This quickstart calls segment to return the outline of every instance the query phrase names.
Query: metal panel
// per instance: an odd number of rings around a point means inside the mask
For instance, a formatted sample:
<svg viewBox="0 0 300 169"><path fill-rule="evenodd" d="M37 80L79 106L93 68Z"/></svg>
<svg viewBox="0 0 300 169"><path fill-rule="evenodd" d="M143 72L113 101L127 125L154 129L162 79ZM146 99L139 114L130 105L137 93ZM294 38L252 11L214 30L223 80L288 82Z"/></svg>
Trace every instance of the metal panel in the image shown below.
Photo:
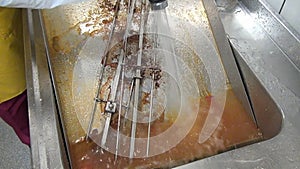
<svg viewBox="0 0 300 169"><path fill-rule="evenodd" d="M214 39L215 44L220 56L225 70L227 74L227 76L234 91L236 96L237 96L243 105L245 109L249 114L257 125L257 122L251 106L251 104L249 100L246 92L240 75L231 50L230 47L229 43L226 37L226 34L218 13L216 5L213 0L203 0L204 7L206 10L207 16L209 21L209 25L212 31Z"/></svg>
<svg viewBox="0 0 300 169"><path fill-rule="evenodd" d="M244 8L243 4L241 3L234 7L229 7L221 12L221 18L226 32L230 38L234 48L239 52L238 60L244 65L246 63L254 74L262 84L265 89L269 92L271 96L283 111L284 116L282 129L280 133L273 139L238 149L222 154L188 164L179 168L191 169L206 168L212 169L223 168L230 168L235 169L244 168L251 169L255 168L282 169L280 168L291 169L300 167L300 155L299 137L300 127L299 123L300 115L299 111L300 105L300 95L293 92L289 87L294 86L294 91L299 90L299 80L290 80L299 78L300 73L286 57L286 54L278 46L268 34L261 26L261 20L257 20L249 11L249 8ZM253 9L258 9L256 5L257 1L249 0L249 7ZM294 52L299 52L300 48L294 43ZM265 97L258 100L264 100L264 106L268 106L268 102ZM249 68L246 72L248 77L256 78L249 73ZM253 95L260 94L261 88L257 91L254 91ZM268 12L269 19L272 20L276 19ZM284 74L289 80L280 79ZM260 84L250 84L250 89L255 86ZM289 34L287 30L280 32L283 34ZM283 47L285 50L289 43L285 43ZM264 22L264 26L268 26L270 22ZM271 119L271 115L264 118ZM274 31L272 28L271 32L277 32L278 30ZM294 41L291 36L289 40ZM268 107L265 111L269 111ZM285 35L285 37L292 35Z"/></svg>
<svg viewBox="0 0 300 169"><path fill-rule="evenodd" d="M33 168L65 168L68 166L66 158L66 154L64 144L62 144L61 131L60 125L58 121L56 108L51 83L44 42L41 32L41 25L37 22L34 23L33 20L38 20L39 18L38 11L29 9L23 11L24 38L25 52L26 75L27 83L28 102L30 131L31 143L32 165Z"/></svg>
<svg viewBox="0 0 300 169"><path fill-rule="evenodd" d="M280 15L275 13L267 7L269 5L264 3L264 1L260 0L243 0L241 1L244 6L245 10L249 11L249 17L253 18L259 26L263 28L275 45L277 45L285 54L295 65L299 70L300 68L300 50L298 50L300 47L300 34L295 31Z"/></svg>

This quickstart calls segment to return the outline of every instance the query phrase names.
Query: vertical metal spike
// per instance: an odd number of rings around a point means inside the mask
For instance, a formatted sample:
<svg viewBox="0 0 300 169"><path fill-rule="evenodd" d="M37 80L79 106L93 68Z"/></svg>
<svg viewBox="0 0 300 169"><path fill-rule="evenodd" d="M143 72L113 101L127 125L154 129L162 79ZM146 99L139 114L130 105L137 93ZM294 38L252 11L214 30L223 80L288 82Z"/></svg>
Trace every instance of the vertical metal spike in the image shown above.
<svg viewBox="0 0 300 169"><path fill-rule="evenodd" d="M133 16L134 9L136 2L136 0L132 0L134 1L131 3L129 15L127 16L126 29L123 38L123 42L120 55L118 60L118 64L114 78L112 83L112 87L110 96L108 104L109 102L114 103L116 99L118 86L119 86L119 83L121 72L124 59L124 55L126 55L126 51L125 50L127 47L127 42L129 31L130 30ZM101 145L103 147L104 147L107 139L109 127L110 125L112 114L110 114L115 112L111 112L107 111L108 115L107 115L105 124L102 136Z"/></svg>
<svg viewBox="0 0 300 169"><path fill-rule="evenodd" d="M115 161L117 160L119 149L119 145L120 129L121 118L122 108L123 97L124 89L124 81L125 71L125 67L126 66L122 65L123 69L122 67L121 85L120 89L121 87L119 102L118 118L117 131L116 145L115 156Z"/></svg>
<svg viewBox="0 0 300 169"><path fill-rule="evenodd" d="M145 11L144 6L146 5L146 1L144 0L143 0L141 6L141 18L140 22L139 39L139 48L137 60L137 68L135 78L135 84L133 110L132 123L131 130L130 149L129 158L132 159L134 155L135 147L135 139L136 129L138 110L139 100L139 96L141 77L141 72L140 68L142 63L143 47L144 31L144 25L145 17L144 19Z"/></svg>
<svg viewBox="0 0 300 169"><path fill-rule="evenodd" d="M130 103L132 98L134 86L134 78L131 82L129 92L129 96L126 106L124 117L123 128L126 126L126 121L128 118L128 114L130 106Z"/></svg>
<svg viewBox="0 0 300 169"><path fill-rule="evenodd" d="M105 49L104 54L105 54L102 67L101 68L99 73L100 75L97 88L97 93L95 99L94 97L94 102L93 107L90 118L86 135L86 140L88 140L90 132L91 132L92 127L96 110L97 110L97 105L100 99L100 94L101 86L103 78L103 75L106 63L107 63L108 53L109 50L112 42L112 38L114 34L116 25L116 23L118 16L120 8L120 1L122 0L117 0L116 4L115 5L115 10L116 8L114 15L112 25L112 29L111 29L108 41L108 43Z"/></svg>
<svg viewBox="0 0 300 169"><path fill-rule="evenodd" d="M146 157L148 157L149 156L150 142L151 124L153 112L153 103L154 87L155 82L154 80L155 76L155 72L154 68L152 74L151 78L151 82L150 97L150 107L148 121L147 142L146 153ZM156 57L154 54L153 59L154 65L156 62Z"/></svg>

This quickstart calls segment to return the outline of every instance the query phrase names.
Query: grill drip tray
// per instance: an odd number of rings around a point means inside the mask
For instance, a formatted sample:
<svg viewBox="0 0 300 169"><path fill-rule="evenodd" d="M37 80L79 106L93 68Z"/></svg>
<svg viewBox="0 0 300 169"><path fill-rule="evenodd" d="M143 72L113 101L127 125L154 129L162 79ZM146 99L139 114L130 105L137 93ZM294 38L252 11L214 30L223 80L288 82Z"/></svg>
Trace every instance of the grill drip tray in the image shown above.
<svg viewBox="0 0 300 169"><path fill-rule="evenodd" d="M152 124L152 136L158 136L168 130L175 124L176 128L169 138L156 141L152 143L152 147L171 147L149 157L145 156L145 143L136 146L136 158L130 159L125 154L129 151L124 147L124 153L116 158L113 149L99 146L101 130L103 126L103 116L99 110L96 117L91 139L86 141L85 136L93 101L97 74L108 36L112 4L110 1L99 2L106 7L99 11L96 2L89 2L78 5L65 6L49 10L31 13L36 22L41 20L41 25L34 25L35 30L40 29L40 33L44 33L44 37L38 35L38 30L35 34L35 38L45 38L45 49L48 53L49 68L55 92L55 99L58 104L58 112L62 126L63 139L59 146L62 151L65 145L67 152L59 157L66 155L68 160L61 158L57 164L69 161L72 168L117 168L124 167L133 168L137 167L144 168L166 168L184 165L188 163L274 137L280 131L282 116L280 111L272 99L241 57L239 52L233 47L233 53L238 64L237 69L242 73L234 75L242 78L247 97L241 97L242 93L237 93L237 85L228 71L227 74L230 84L222 67L227 71L233 68L220 60L220 54L214 44L219 38L214 35L208 23L210 12L206 13L202 3L178 0L170 2L169 13L174 18L176 26L172 27L175 34L173 39L179 39L176 45L177 52L182 55L182 61L189 69L190 74L196 78L182 90L186 92L185 102L189 105L179 113L165 118L158 117ZM147 125L140 123L137 128L137 137L146 138ZM184 135L183 139L179 139L174 146L167 145L178 135ZM36 58L41 65L47 65L46 59ZM111 129L115 129L117 124L112 120ZM184 22L189 28L177 26ZM118 32L122 38L122 29L120 25ZM111 139L110 144L115 145L115 139ZM36 44L40 45L44 42L36 40ZM194 83L197 89L190 86ZM246 103L251 104L251 111L249 107ZM184 131L185 125L190 125ZM115 42L121 40L116 37ZM222 110L220 114L214 113ZM59 128L58 121L55 126ZM218 80L224 80L220 84ZM125 142L123 146L128 147ZM119 24L122 25L122 19Z"/></svg>

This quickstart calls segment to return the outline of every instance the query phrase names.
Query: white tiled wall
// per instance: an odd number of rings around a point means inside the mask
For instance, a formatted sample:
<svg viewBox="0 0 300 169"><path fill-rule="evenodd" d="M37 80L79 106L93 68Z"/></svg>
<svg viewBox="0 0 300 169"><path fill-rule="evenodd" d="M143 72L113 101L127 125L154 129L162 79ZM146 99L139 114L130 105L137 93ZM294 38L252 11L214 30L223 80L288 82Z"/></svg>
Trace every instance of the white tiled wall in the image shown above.
<svg viewBox="0 0 300 169"><path fill-rule="evenodd" d="M279 13L279 11L284 1L285 0L266 0L275 10L275 11Z"/></svg>
<svg viewBox="0 0 300 169"><path fill-rule="evenodd" d="M300 0L286 0L284 4L284 0L266 0L278 13L281 11L279 11L282 5L283 5L280 15L282 15L289 24L300 34Z"/></svg>
<svg viewBox="0 0 300 169"><path fill-rule="evenodd" d="M286 3L285 3L281 12L281 14L290 24L290 25L294 27L299 34L300 32L300 0L286 0Z"/></svg>

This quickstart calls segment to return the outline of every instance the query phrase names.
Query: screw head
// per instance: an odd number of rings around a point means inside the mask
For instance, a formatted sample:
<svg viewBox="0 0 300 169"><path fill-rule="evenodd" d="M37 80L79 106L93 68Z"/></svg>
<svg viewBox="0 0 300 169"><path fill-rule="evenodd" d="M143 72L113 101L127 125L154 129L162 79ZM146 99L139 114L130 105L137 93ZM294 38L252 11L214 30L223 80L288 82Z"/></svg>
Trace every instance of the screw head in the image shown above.
<svg viewBox="0 0 300 169"><path fill-rule="evenodd" d="M115 106L111 103L109 103L109 107L108 105L109 109L111 109L111 111L114 107Z"/></svg>

